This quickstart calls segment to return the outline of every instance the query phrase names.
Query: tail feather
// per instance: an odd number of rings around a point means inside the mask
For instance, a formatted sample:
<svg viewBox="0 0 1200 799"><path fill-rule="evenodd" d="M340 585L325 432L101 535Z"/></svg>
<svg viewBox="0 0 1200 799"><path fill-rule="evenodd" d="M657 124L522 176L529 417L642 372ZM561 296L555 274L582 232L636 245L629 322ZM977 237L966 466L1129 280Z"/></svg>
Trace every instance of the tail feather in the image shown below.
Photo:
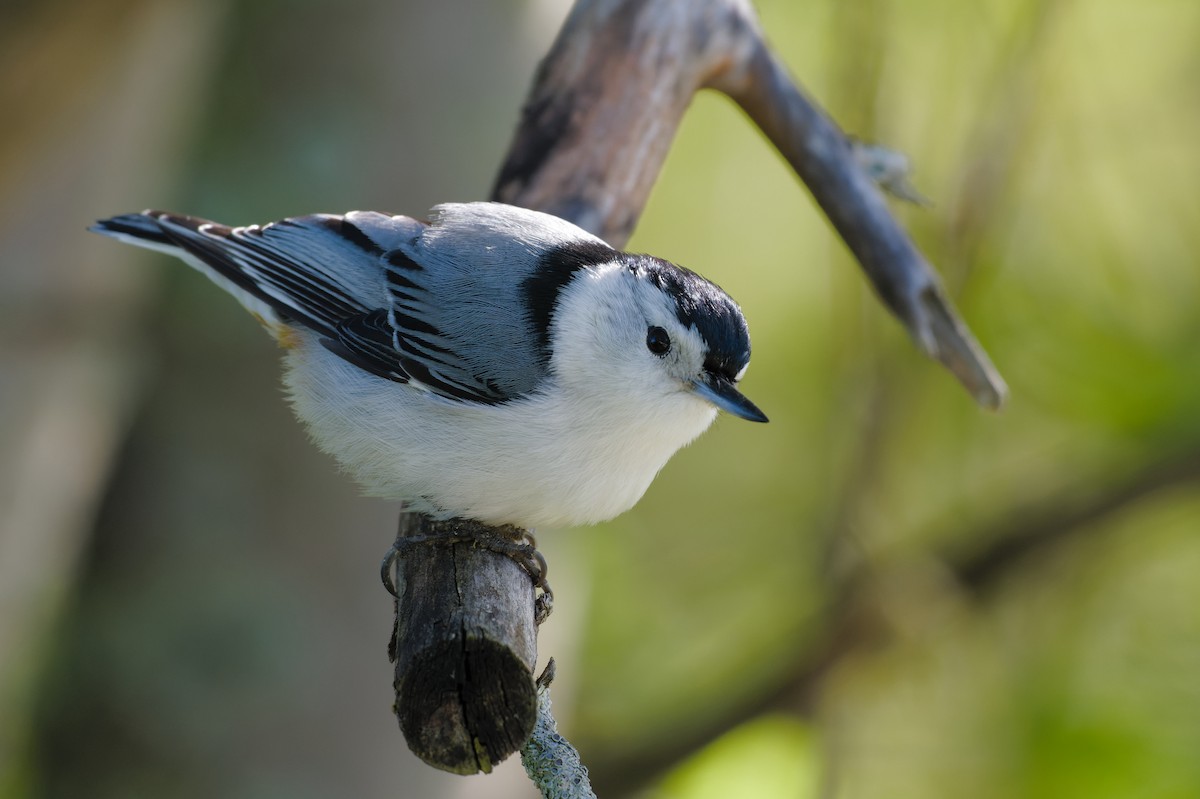
<svg viewBox="0 0 1200 799"><path fill-rule="evenodd" d="M127 214L96 222L87 230L144 246L152 244L168 247L171 243L170 239L165 235L157 221L157 217L165 212L151 210L147 210L139 214Z"/></svg>
<svg viewBox="0 0 1200 799"><path fill-rule="evenodd" d="M89 230L141 247L162 251L185 260L235 297L280 339L285 335L281 325L298 323L328 337L336 337L338 322L371 309L357 295L363 294L362 277L362 258L378 259L378 255L358 246L336 253L341 258L330 258L330 247L345 246L346 239L326 243L328 221L341 218L320 216L291 219L271 225L233 228L204 219L148 209L140 214L128 214L97 222Z"/></svg>

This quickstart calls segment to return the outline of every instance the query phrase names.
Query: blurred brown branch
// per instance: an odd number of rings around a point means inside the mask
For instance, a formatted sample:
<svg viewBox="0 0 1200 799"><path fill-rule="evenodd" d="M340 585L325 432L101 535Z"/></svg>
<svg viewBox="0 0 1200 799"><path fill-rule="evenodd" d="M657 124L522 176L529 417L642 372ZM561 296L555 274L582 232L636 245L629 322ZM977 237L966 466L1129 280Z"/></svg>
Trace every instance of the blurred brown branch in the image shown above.
<svg viewBox="0 0 1200 799"><path fill-rule="evenodd" d="M113 205L122 188L152 196L171 181L171 157L177 152L189 111L179 102L199 80L222 15L220 4L194 6L131 1L115 4L6 4L0 14L0 104L5 110L0 139L0 349L0 575L0 793L5 795L12 775L23 773L24 751L53 631L67 614L78 571L125 436L136 415L149 366L145 343L138 335L146 287L141 273L113 268L121 256L92 248L81 228L99 209ZM138 118L128 110L144 105L159 109L152 118ZM136 75L130 66L152 60L156 68ZM189 30L187 39L169 39L168 33Z"/></svg>
<svg viewBox="0 0 1200 799"><path fill-rule="evenodd" d="M1192 483L1200 483L1200 447L1180 454L1171 454L1129 472L1123 479L1104 486L1087 485L1056 493L1054 497L1025 508L1018 509L992 528L978 531L966 540L984 543L978 549L946 556L959 583L975 592L988 592L1027 558L1045 548L1089 531L1093 525L1157 492Z"/></svg>

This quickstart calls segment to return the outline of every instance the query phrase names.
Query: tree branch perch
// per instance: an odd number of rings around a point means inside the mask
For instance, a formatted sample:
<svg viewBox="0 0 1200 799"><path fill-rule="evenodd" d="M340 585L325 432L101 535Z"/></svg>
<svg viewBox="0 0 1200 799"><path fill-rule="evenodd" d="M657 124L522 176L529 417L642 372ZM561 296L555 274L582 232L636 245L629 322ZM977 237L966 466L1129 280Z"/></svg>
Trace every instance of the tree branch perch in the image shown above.
<svg viewBox="0 0 1200 799"><path fill-rule="evenodd" d="M395 711L409 748L424 761L440 769L461 774L490 772L493 766L520 748L533 730L537 714L537 697L532 675L536 663L535 590L529 574L510 556L477 545L478 541L501 539L519 542L524 532L514 528L497 528L459 519L439 522L421 514L402 513L397 538L402 554L392 565L397 569L395 626L388 653L395 664Z"/></svg>

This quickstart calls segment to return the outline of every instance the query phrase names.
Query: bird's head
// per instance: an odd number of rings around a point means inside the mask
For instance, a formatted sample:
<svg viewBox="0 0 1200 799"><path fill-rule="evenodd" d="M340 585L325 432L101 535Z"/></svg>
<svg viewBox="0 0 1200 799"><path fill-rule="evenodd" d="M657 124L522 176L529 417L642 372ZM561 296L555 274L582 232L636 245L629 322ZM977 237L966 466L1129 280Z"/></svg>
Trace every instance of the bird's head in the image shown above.
<svg viewBox="0 0 1200 799"><path fill-rule="evenodd" d="M746 321L738 305L715 284L688 270L652 256L619 253L610 250L611 256L575 270L568 285L564 287L554 319L554 351L560 377L585 390L605 388L635 399L649 412L705 407L710 421L713 407L751 421L766 422L767 418L737 387L750 361L750 341Z"/></svg>

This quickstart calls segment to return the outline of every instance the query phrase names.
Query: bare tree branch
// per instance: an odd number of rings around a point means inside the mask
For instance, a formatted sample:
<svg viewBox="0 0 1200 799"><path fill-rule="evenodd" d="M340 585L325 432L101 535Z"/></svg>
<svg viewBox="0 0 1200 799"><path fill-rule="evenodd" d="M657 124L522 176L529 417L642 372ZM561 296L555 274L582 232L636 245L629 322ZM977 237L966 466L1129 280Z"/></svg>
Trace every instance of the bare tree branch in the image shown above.
<svg viewBox="0 0 1200 799"><path fill-rule="evenodd" d="M709 86L730 95L763 131L806 184L858 261L885 305L899 318L923 352L941 361L984 408L999 409L1008 393L1004 382L955 311L938 277L893 217L877 187L861 167L849 140L819 107L798 88L764 40L750 5L742 0L709 0L680 3L667 0L580 0L539 71L509 155L493 189L494 199L556 213L621 246L632 232L682 116L695 92Z"/></svg>
<svg viewBox="0 0 1200 799"><path fill-rule="evenodd" d="M492 192L493 199L553 213L599 235L614 246L622 247L633 231L692 96L731 59L744 57L734 51L746 45L738 31L743 22L743 6L727 1L678 3L661 0L579 0L540 66L507 157Z"/></svg>
<svg viewBox="0 0 1200 799"><path fill-rule="evenodd" d="M716 86L732 97L771 140L804 181L862 267L886 306L899 318L923 352L943 362L981 406L996 410L1003 404L1008 388L953 308L938 277L891 214L878 188L860 165L851 142L816 104L800 90L762 39L756 37L749 61L722 74Z"/></svg>

